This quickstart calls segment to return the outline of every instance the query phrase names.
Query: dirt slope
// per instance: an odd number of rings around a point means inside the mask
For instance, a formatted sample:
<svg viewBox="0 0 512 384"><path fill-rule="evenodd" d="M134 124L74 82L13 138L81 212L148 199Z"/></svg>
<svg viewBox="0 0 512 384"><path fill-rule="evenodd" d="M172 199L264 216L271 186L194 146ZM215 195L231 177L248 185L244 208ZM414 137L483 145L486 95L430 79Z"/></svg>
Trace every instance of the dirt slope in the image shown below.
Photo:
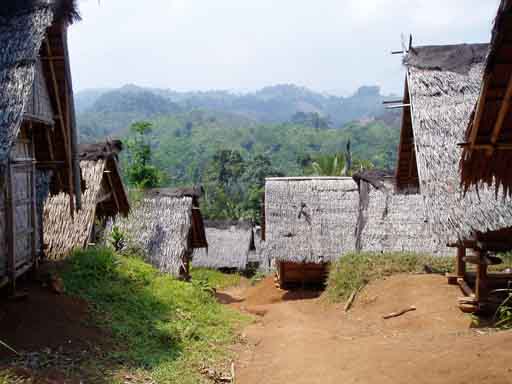
<svg viewBox="0 0 512 384"><path fill-rule="evenodd" d="M456 288L447 285L444 277L430 275L404 275L390 278L371 284L360 295L351 311L346 315L340 306L329 305L322 298L300 299L301 293L287 293L274 288L271 278L248 290L224 292L238 299L232 305L264 316L244 331L248 344L241 351L236 367L238 384L277 383L313 384L364 383L512 383L512 332L491 333L470 329L471 319L456 308L456 298L461 294ZM414 304L418 309L395 319L384 320L381 316Z"/></svg>

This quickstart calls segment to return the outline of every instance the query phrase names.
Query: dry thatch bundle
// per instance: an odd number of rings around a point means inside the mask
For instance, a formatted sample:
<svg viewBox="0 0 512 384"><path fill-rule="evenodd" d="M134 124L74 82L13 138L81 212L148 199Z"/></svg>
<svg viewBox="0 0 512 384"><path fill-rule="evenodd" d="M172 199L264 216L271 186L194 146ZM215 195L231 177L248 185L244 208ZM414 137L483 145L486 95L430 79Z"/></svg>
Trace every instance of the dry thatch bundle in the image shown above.
<svg viewBox="0 0 512 384"><path fill-rule="evenodd" d="M359 216L356 228L356 250L368 252L408 252L437 255L447 255L453 253L445 244L440 243L438 237L432 232L426 212L424 195L416 194L400 194L394 193L395 178L385 173L376 173L374 171L360 173L353 176L359 187Z"/></svg>
<svg viewBox="0 0 512 384"><path fill-rule="evenodd" d="M512 174L510 170L512 166L512 112L509 108L512 94L512 65L509 60L512 50L509 42L512 37L512 31L509 26L512 22L512 0L502 0L496 17L492 34L491 46L485 67L485 71L479 98L465 134L465 142L460 165L461 171L461 180L465 190L482 182L495 187L497 194L500 186L503 190L504 195L512 196Z"/></svg>
<svg viewBox="0 0 512 384"><path fill-rule="evenodd" d="M122 148L119 141L93 144L80 148L82 177L86 187L83 197L83 208L71 217L69 209L69 196L63 193L50 197L46 202L44 208L44 240L47 245L46 254L48 258L57 259L65 257L75 248L86 247L89 242L94 241L97 222L104 223L106 218L113 217L120 213L126 216L130 210L128 199L117 164L117 154Z"/></svg>
<svg viewBox="0 0 512 384"><path fill-rule="evenodd" d="M408 177L425 198L428 218L432 228L443 243L471 237L476 232L484 232L496 230L512 225L512 205L495 200L493 191L482 185L477 189L471 189L463 196L458 168L461 151L457 144L463 140L465 128L468 124L473 107L479 94L484 60L489 46L483 44L434 47L412 47L404 61L407 68L406 93L405 99L410 100L411 108L404 111L404 115L410 112L410 120L404 119L402 130L397 177L403 183ZM414 144L408 147L404 145L409 139ZM410 177L417 174L417 179Z"/></svg>
<svg viewBox="0 0 512 384"><path fill-rule="evenodd" d="M197 196L193 190L171 190L160 189L144 191L140 201L136 202L127 218L117 218L115 224L125 235L129 245L134 246L144 251L147 260L161 271L169 273L175 276L183 276L188 274L188 265L193 249L207 246L203 223L197 203Z"/></svg>
<svg viewBox="0 0 512 384"><path fill-rule="evenodd" d="M192 265L195 267L201 267L215 269L233 269L241 271L246 269L249 258L250 251L254 249L254 240L252 223L248 222L218 221L207 221L205 224L206 237L208 242L208 248L195 250L193 256Z"/></svg>
<svg viewBox="0 0 512 384"><path fill-rule="evenodd" d="M351 178L335 177L319 177L315 178L271 178L266 181L265 195L266 241L264 250L265 258L293 262L322 263L337 260L343 253L355 250L355 243L354 230L358 215L358 192L356 183Z"/></svg>

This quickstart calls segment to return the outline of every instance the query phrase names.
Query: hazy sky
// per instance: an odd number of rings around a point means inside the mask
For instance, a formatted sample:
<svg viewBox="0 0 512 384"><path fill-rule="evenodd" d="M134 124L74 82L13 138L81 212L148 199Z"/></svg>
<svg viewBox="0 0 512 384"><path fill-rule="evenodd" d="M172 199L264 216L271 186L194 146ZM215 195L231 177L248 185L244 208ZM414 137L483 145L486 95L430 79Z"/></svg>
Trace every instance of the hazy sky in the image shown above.
<svg viewBox="0 0 512 384"><path fill-rule="evenodd" d="M402 92L403 72L399 55L390 55L390 51L401 49L400 35L412 33L415 45L489 41L492 24L499 0L144 0L79 0L83 21L73 26L70 32L70 47L75 90L99 87L116 87L129 83L140 85L181 90L203 90L214 89L251 90L280 83L293 83L321 91L351 93L359 86L377 84L387 92Z"/></svg>

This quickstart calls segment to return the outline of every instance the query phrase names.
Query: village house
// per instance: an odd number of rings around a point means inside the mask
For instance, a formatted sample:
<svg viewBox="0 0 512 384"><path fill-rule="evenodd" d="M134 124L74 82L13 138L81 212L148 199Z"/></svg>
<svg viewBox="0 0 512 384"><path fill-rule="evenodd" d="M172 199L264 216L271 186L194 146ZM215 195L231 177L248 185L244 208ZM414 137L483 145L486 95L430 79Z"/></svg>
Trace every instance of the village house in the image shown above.
<svg viewBox="0 0 512 384"><path fill-rule="evenodd" d="M495 21L490 49L485 66L482 84L479 92L479 96L462 143L461 173L463 186L467 189L485 183L498 189L501 188L504 195L512 196L512 174L511 170L512 148L512 113L510 106L512 95L512 65L510 61L512 49L509 44L512 33L508 27L512 19L512 0L502 0Z"/></svg>
<svg viewBox="0 0 512 384"><path fill-rule="evenodd" d="M404 109L397 173L397 189L405 193L420 193L425 199L428 219L432 229L441 242L457 249L456 275L448 280L459 285L468 296L461 303L461 308L468 311L478 310L487 299L487 265L501 262L498 258L480 259L475 241L487 241L510 236L509 229L512 225L512 205L495 197L495 190L484 184L468 185L463 189L460 184L459 163L463 149L458 145L464 141L466 128L470 122L473 110L481 91L482 75L488 50L488 44L411 47L404 59L407 75L405 84ZM466 273L466 262L476 265L476 272ZM474 255L466 255L466 248L476 249Z"/></svg>
<svg viewBox="0 0 512 384"><path fill-rule="evenodd" d="M195 267L215 269L226 271L245 271L248 265L250 253L255 250L253 227L252 223L248 221L226 221L204 221L205 229L208 248L195 249L191 266Z"/></svg>
<svg viewBox="0 0 512 384"><path fill-rule="evenodd" d="M128 196L124 186L118 164L118 155L122 148L122 143L116 139L107 142L92 144L84 144L79 147L80 166L85 188L82 200L82 208L71 217L70 213L69 200L64 193L49 197L44 206L44 232L45 256L51 259L60 259L67 256L76 248L83 248L100 241L108 218L114 218L119 214L127 216L130 208Z"/></svg>
<svg viewBox="0 0 512 384"><path fill-rule="evenodd" d="M163 272L186 279L190 277L190 264L194 250L200 248L204 248L208 246L202 217L199 206L199 199L202 194L202 188L165 189L152 189L140 191L141 196L132 205L130 213L126 218L118 217L112 225L116 226L126 238L127 244L142 250L150 263Z"/></svg>
<svg viewBox="0 0 512 384"><path fill-rule="evenodd" d="M328 265L339 258L342 254L356 250L354 231L358 215L358 205L359 201L357 185L351 177L298 177L296 178L267 178L265 190L265 244L264 248L265 258L275 262L279 281L282 286L310 283L322 283L325 279Z"/></svg>
<svg viewBox="0 0 512 384"><path fill-rule="evenodd" d="M0 284L12 283L13 289L17 278L37 265L43 249L43 232L42 205L48 194L65 193L69 202L69 215L81 206L80 174L77 153L77 139L70 65L67 42L67 28L78 17L72 1L18 1L3 3L0 10L0 219Z"/></svg>

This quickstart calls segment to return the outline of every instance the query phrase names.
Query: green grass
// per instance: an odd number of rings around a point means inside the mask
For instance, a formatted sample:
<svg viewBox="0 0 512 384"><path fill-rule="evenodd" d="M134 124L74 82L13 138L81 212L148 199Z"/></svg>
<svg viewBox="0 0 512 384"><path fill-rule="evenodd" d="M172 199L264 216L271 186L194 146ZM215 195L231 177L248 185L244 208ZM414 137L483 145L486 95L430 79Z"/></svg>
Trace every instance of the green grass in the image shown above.
<svg viewBox="0 0 512 384"><path fill-rule="evenodd" d="M203 382L198 372L201 365L214 366L229 358L227 348L234 340L237 329L249 319L240 314L219 304L212 295L199 284L182 282L159 272L137 256L119 255L106 248L95 248L75 252L62 274L66 293L84 298L93 307L95 320L99 325L110 330L120 346L110 353L110 358L121 364L123 370L150 377L158 383L177 383L188 384ZM225 278L214 273L196 271L193 276L197 279L207 278L213 286L235 281L234 277Z"/></svg>
<svg viewBox="0 0 512 384"><path fill-rule="evenodd" d="M213 288L218 289L222 289L238 285L241 280L241 276L235 273L231 274L227 274L214 270L207 269L203 268L192 268L191 271L192 282L200 282Z"/></svg>
<svg viewBox="0 0 512 384"><path fill-rule="evenodd" d="M452 272L454 265L454 257L435 257L411 253L390 253L386 254L362 253L354 253L345 255L331 266L329 274L327 290L328 296L332 301L341 301L347 299L354 290L358 289L367 284L371 281L395 274L402 273L422 272L424 265L428 265L433 268L436 272Z"/></svg>

